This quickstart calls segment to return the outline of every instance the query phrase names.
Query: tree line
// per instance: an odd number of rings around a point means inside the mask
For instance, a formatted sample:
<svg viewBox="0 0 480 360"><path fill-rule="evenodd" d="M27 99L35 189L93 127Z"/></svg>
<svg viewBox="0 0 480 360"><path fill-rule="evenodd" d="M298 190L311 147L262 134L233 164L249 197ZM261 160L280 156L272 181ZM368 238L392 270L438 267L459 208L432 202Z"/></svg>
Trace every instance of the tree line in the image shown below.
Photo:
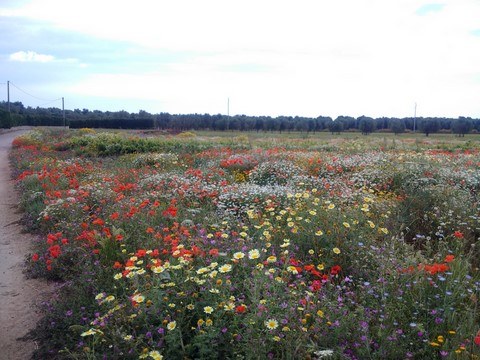
<svg viewBox="0 0 480 360"><path fill-rule="evenodd" d="M0 105L0 128L25 125L36 126L68 126L72 128L106 128L129 129L159 129L179 132L193 130L277 132L288 132L295 131L311 133L328 131L334 134L345 132L360 132L366 135L375 132L391 132L397 134L415 131L422 132L427 136L432 133L441 132L450 132L463 136L471 132L480 132L480 119L474 119L466 117L450 118L428 117L412 117L400 118L388 117L374 118L366 116L355 117L347 116L339 116L334 119L327 116L310 117L290 116L254 116L240 115L228 116L220 114L172 114L166 113L152 114L142 110L137 113L130 113L126 111L106 111L82 109L66 110L64 119L62 110L58 108L25 107L21 102L10 103L10 112L7 111L7 104L4 100Z"/></svg>

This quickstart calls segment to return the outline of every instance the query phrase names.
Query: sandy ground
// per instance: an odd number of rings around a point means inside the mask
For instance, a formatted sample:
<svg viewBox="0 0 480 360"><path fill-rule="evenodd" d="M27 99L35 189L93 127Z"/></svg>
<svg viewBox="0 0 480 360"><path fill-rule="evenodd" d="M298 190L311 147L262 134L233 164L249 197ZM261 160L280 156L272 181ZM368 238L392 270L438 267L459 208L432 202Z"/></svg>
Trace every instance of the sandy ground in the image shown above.
<svg viewBox="0 0 480 360"><path fill-rule="evenodd" d="M48 296L49 287L44 281L31 279L27 279L23 273L25 256L30 253L30 247L32 240L32 235L22 233L22 227L19 223L21 216L18 206L18 195L14 189L14 182L11 178L8 157L8 153L13 139L26 131L17 129L16 131L0 132L0 302L0 360L30 359L36 345L33 341L24 341L20 340L28 331L34 327L41 315L37 307L42 298Z"/></svg>

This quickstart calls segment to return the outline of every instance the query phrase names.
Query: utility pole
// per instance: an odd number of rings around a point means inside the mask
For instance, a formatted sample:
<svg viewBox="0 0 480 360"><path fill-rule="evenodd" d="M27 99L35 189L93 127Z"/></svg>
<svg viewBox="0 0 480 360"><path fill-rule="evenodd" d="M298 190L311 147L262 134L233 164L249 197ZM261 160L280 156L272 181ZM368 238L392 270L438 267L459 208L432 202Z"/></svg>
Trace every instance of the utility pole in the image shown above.
<svg viewBox="0 0 480 360"><path fill-rule="evenodd" d="M62 97L62 106L63 118L63 122L65 128L66 126L65 114L64 103L64 97Z"/></svg>
<svg viewBox="0 0 480 360"><path fill-rule="evenodd" d="M9 114L10 112L10 94L9 87L10 81L7 81L7 107Z"/></svg>

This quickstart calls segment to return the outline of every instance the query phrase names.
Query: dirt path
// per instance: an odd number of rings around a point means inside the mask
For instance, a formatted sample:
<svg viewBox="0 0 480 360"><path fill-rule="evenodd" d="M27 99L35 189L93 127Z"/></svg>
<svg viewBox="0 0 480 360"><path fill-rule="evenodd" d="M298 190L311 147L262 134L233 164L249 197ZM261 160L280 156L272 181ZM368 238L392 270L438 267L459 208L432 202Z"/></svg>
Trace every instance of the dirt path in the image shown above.
<svg viewBox="0 0 480 360"><path fill-rule="evenodd" d="M27 331L33 328L40 316L36 306L42 294L45 294L48 288L45 282L38 280L26 279L23 273L25 256L30 252L30 246L32 239L31 235L22 233L22 227L18 222L21 217L18 207L18 197L14 190L14 183L11 179L8 158L8 153L13 139L26 131L18 130L4 133L0 133L0 303L0 359L11 360L29 359L36 345L33 341L22 341L18 339L26 335Z"/></svg>

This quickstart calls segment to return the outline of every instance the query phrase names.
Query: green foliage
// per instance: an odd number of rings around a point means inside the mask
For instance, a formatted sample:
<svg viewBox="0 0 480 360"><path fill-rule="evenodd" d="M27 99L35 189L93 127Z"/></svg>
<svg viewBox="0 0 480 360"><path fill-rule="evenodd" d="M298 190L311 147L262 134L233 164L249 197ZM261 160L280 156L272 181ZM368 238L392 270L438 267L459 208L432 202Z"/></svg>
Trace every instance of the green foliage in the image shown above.
<svg viewBox="0 0 480 360"><path fill-rule="evenodd" d="M75 151L78 155L97 156L114 156L137 153L188 153L193 154L210 148L218 146L218 144L207 143L203 141L192 138L185 139L167 138L143 138L131 136L127 136L117 133L101 132L99 133L71 137L66 143L66 146ZM248 146L247 144L234 144L227 139L223 142L236 148L244 148Z"/></svg>
<svg viewBox="0 0 480 360"><path fill-rule="evenodd" d="M453 122L452 123L452 129L454 133L459 135L459 136L463 137L473 129L473 123L471 119L467 118L461 117Z"/></svg>
<svg viewBox="0 0 480 360"><path fill-rule="evenodd" d="M153 119L83 119L81 120L73 120L69 121L69 127L73 129L88 128L94 128L117 129L150 129L154 127Z"/></svg>
<svg viewBox="0 0 480 360"><path fill-rule="evenodd" d="M362 117L358 118L359 123L358 127L362 134L367 135L375 131L375 124L374 119L369 117L361 116Z"/></svg>
<svg viewBox="0 0 480 360"><path fill-rule="evenodd" d="M339 121L333 121L328 124L328 129L332 134L336 133L339 134L343 129L343 124Z"/></svg>
<svg viewBox="0 0 480 360"><path fill-rule="evenodd" d="M394 119L388 123L392 132L396 135L405 132L405 124L403 120L401 119Z"/></svg>
<svg viewBox="0 0 480 360"><path fill-rule="evenodd" d="M11 128L12 124L11 116L10 113L1 109L0 110L0 128L7 129Z"/></svg>
<svg viewBox="0 0 480 360"><path fill-rule="evenodd" d="M432 133L436 133L440 128L440 123L438 119L432 118L427 118L423 119L419 119L418 126L419 130L425 134L427 136Z"/></svg>

